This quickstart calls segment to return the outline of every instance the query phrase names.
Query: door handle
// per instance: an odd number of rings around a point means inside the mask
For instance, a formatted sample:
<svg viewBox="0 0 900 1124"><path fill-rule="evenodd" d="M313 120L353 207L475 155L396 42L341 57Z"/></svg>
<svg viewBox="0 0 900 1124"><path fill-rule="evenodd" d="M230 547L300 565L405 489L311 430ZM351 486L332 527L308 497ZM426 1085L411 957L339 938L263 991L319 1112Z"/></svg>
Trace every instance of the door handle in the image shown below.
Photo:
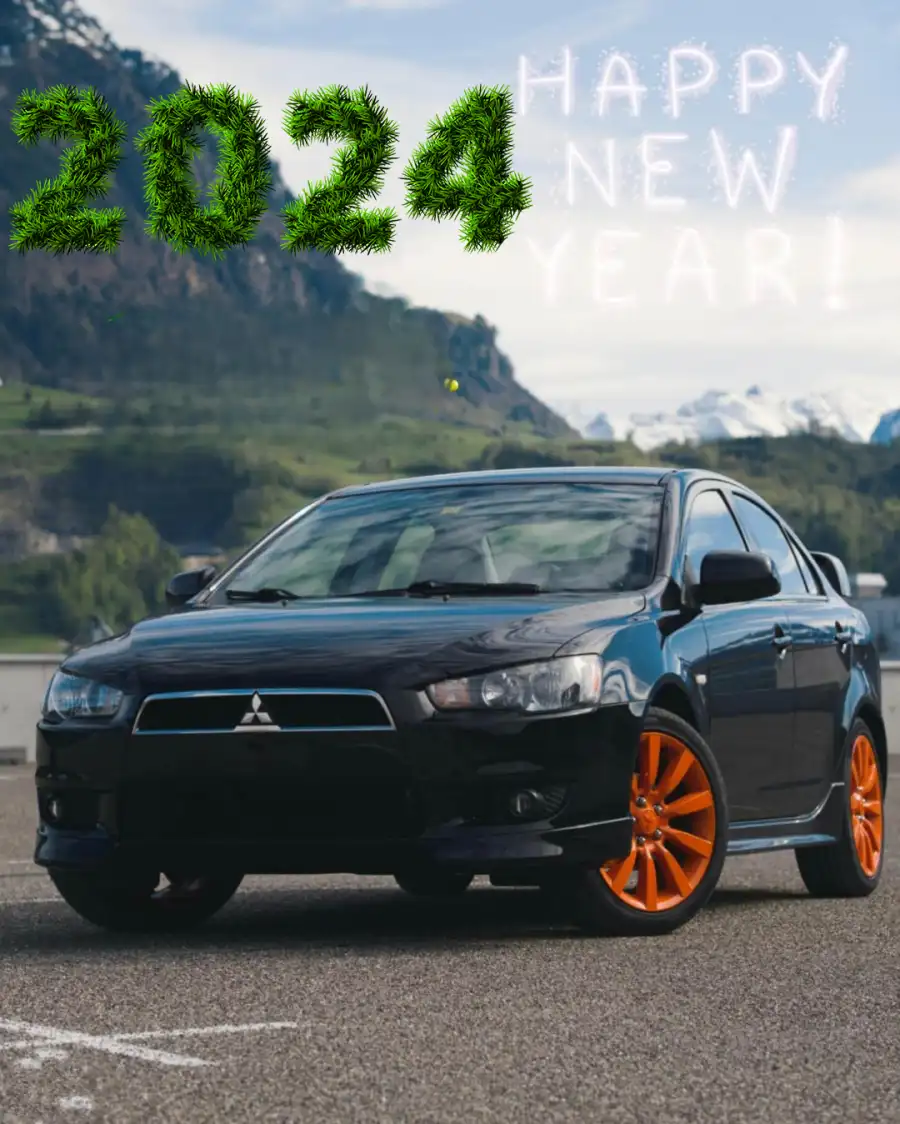
<svg viewBox="0 0 900 1124"><path fill-rule="evenodd" d="M792 644L792 637L779 628L777 628L771 644L779 651L779 657L783 657Z"/></svg>
<svg viewBox="0 0 900 1124"><path fill-rule="evenodd" d="M839 622L835 623L835 643L843 650L853 643L854 638L854 634L852 630L845 630Z"/></svg>

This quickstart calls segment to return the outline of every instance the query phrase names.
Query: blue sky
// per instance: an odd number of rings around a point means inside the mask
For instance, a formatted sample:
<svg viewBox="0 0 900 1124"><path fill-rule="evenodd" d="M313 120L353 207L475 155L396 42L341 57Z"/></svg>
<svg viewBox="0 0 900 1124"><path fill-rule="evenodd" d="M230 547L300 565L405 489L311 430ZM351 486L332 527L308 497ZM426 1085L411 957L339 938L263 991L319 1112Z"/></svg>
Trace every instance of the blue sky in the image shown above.
<svg viewBox="0 0 900 1124"><path fill-rule="evenodd" d="M291 91L335 82L370 85L401 127L401 153L381 200L398 206L403 201L399 173L430 120L473 84L516 83L518 59L524 53L535 67L548 67L566 46L575 54L575 111L564 118L559 100L542 91L516 123L516 165L534 180L534 204L498 255L466 255L454 226L403 219L394 252L346 260L378 291L400 292L419 303L488 316L523 381L546 399L578 401L619 414L676 404L711 387L740 390L760 381L793 396L851 385L858 398L900 407L896 375L900 354L900 144L894 127L900 102L900 7L895 0L760 0L744 5L711 0L554 0L253 0L156 0L153 5L122 4L120 0L84 0L118 42L163 58L193 82L229 81L258 97L270 128L273 150L292 189L328 172L331 151L325 145L296 151L280 131L283 107ZM777 129L796 126L797 148L793 173L776 214L767 214L751 192L736 210L726 206L711 166L710 129L717 129L736 162L743 147L753 148L764 171L773 165ZM670 49L686 42L705 45L720 65L719 80L708 94L689 102L677 123L663 112L664 66ZM659 191L686 196L688 206L676 214L654 214L640 201L636 146L642 134L684 132L690 139L665 150L676 166ZM615 138L625 171L619 205L612 210L579 172L574 206L561 201L567 141L600 173L604 138ZM774 48L787 65L786 83L742 117L735 108L735 70L742 51L756 47ZM612 51L631 57L647 91L638 120L620 100L602 120L590 107L599 67ZM815 91L798 74L797 51L820 70L840 43L850 50L835 118L824 123L811 117ZM750 242L770 246L790 246L788 293L751 284ZM824 226L826 214L840 214L844 232L839 266ZM845 308L835 315L826 308L831 274ZM597 262L602 259L602 298L598 297Z"/></svg>
<svg viewBox="0 0 900 1124"><path fill-rule="evenodd" d="M660 68L669 47L685 41L706 44L719 59L723 71L714 91L691 107L685 118L693 129L727 123L730 131L750 142L768 126L806 119L812 90L793 72L783 89L754 110L751 121L737 123L729 98L733 91L733 69L741 52L750 46L769 45L780 51L794 72L796 52L801 49L814 64L829 58L836 41L848 44L851 52L838 123L804 130L802 174L813 185L819 176L870 166L892 156L891 131L900 97L900 6L888 0L756 0L751 4L724 3L720 0L628 0L600 3L584 0L446 0L374 3L299 3L258 1L250 13L243 4L217 2L217 21L224 32L259 46L279 45L293 39L307 51L331 52L337 49L384 58L414 59L426 65L469 72L473 81L504 69L511 84L515 83L517 57L524 52L537 62L550 59L565 44L577 53L578 114L584 115L600 57L612 49L634 57L644 82L651 87L640 123L653 130L668 123L661 109Z"/></svg>

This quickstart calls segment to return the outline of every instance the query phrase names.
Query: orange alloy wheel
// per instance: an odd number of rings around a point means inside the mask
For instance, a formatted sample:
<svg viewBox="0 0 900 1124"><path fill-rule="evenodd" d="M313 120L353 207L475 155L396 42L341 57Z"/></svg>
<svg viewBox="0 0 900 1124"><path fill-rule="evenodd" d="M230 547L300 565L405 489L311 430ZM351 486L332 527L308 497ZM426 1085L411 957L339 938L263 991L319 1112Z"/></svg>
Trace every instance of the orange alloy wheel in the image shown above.
<svg viewBox="0 0 900 1124"><path fill-rule="evenodd" d="M856 738L852 749L850 807L854 842L861 867L868 878L873 878L878 871L883 844L883 811L881 785L875 752L868 737L861 735Z"/></svg>
<svg viewBox="0 0 900 1124"><path fill-rule="evenodd" d="M636 771L632 780L631 813L633 820L632 850L628 856L608 863L601 870L605 882L620 901L635 909L648 912L658 912L674 908L687 900L699 884L708 868L714 851L716 816L714 794L706 772L696 755L677 737L657 731L646 731L641 738Z"/></svg>

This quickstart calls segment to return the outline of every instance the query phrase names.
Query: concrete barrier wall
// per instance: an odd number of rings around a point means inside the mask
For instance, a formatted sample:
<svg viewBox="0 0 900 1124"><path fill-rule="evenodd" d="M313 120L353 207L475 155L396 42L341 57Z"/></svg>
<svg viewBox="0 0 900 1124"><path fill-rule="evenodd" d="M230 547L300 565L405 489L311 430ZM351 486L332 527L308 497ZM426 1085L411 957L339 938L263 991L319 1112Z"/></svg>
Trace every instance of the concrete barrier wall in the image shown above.
<svg viewBox="0 0 900 1124"><path fill-rule="evenodd" d="M894 754L900 754L900 661L882 661L883 714L886 728L889 753Z"/></svg>
<svg viewBox="0 0 900 1124"><path fill-rule="evenodd" d="M883 661L900 661L900 597L877 597L871 598L851 599L851 603L866 615L872 630Z"/></svg>
<svg viewBox="0 0 900 1124"><path fill-rule="evenodd" d="M0 763L33 761L34 753L34 728L48 683L59 662L59 657L52 655L0 655ZM900 753L900 661L886 661L882 663L883 676L884 716L887 729L889 747L892 753Z"/></svg>
<svg viewBox="0 0 900 1124"><path fill-rule="evenodd" d="M59 655L0 655L0 764L34 759L34 730L47 686L60 661Z"/></svg>

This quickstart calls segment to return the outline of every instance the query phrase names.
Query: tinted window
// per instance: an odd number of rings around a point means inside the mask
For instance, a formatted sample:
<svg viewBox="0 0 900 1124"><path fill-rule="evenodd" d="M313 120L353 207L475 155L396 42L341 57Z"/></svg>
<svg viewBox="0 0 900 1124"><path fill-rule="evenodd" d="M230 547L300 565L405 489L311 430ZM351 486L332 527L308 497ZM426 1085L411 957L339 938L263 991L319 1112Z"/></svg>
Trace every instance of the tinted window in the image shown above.
<svg viewBox="0 0 900 1124"><path fill-rule="evenodd" d="M736 523L721 493L717 491L706 491L697 496L690 508L688 516L685 557L691 565L695 579L699 580L702 558L711 551L746 550L746 546Z"/></svg>
<svg viewBox="0 0 900 1124"><path fill-rule="evenodd" d="M756 504L740 496L734 496L735 509L739 518L749 532L759 549L775 562L782 585L782 592L791 595L807 593L806 584L798 566L796 558L788 540L778 524L771 516Z"/></svg>
<svg viewBox="0 0 900 1124"><path fill-rule="evenodd" d="M379 588L385 589L408 585L413 581L426 551L434 540L434 528L427 524L418 524L410 523L401 533L395 545L390 559L383 571L378 584Z"/></svg>
<svg viewBox="0 0 900 1124"><path fill-rule="evenodd" d="M794 552L807 588L810 592L819 594L823 593L821 585L805 558L801 550L793 542Z"/></svg>
<svg viewBox="0 0 900 1124"><path fill-rule="evenodd" d="M579 518L533 518L529 515L526 519L510 522L485 536L498 581L534 581L545 587L557 580L567 588L596 588L598 578L604 582L603 588L638 588L650 583L655 561L658 517L602 521Z"/></svg>
<svg viewBox="0 0 900 1124"><path fill-rule="evenodd" d="M547 591L603 591L640 589L653 578L664 490L660 487L524 482L511 484L471 484L399 489L333 497L283 528L267 545L244 559L215 595L229 588L279 587L307 597L350 595L379 589L400 588L421 580L482 582L521 581L538 584Z"/></svg>

